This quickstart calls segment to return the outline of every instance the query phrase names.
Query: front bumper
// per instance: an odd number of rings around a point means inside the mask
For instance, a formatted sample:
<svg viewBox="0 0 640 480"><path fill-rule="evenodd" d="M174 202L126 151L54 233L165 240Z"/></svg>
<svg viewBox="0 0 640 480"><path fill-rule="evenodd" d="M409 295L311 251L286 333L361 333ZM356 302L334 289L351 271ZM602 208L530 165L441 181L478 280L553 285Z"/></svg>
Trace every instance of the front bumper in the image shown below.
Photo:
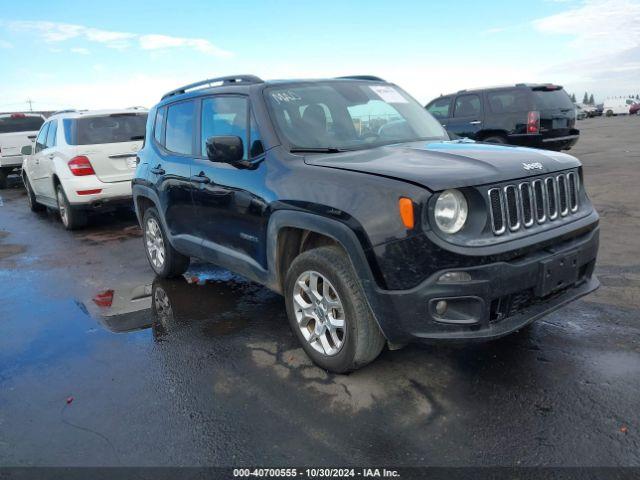
<svg viewBox="0 0 640 480"><path fill-rule="evenodd" d="M498 262L462 270L471 276L471 281L454 283L437 283L444 271L437 272L415 288L401 291L377 290L374 311L388 340L394 343L405 343L413 340L446 339L468 340L497 338L517 330L556 309L597 289L600 284L593 274L598 247L599 231L597 227L582 236L509 262ZM448 311L441 316L437 310L438 301L447 301Z"/></svg>

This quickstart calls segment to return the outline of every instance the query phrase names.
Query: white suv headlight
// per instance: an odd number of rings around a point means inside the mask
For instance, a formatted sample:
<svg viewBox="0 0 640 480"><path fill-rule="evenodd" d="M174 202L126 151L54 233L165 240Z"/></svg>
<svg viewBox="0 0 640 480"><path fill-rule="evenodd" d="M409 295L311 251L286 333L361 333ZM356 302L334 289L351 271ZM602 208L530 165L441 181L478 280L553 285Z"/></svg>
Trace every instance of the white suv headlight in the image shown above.
<svg viewBox="0 0 640 480"><path fill-rule="evenodd" d="M464 196L459 190L452 189L444 191L440 194L435 204L434 215L436 223L439 229L448 234L453 234L461 230L465 223L468 215L468 207L467 202Z"/></svg>

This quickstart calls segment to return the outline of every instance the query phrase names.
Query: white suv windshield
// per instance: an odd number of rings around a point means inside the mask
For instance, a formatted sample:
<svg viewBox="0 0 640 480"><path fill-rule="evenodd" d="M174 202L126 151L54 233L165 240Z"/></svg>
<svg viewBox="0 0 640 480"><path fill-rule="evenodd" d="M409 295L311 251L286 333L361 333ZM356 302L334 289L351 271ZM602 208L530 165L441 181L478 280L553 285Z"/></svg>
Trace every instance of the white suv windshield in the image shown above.
<svg viewBox="0 0 640 480"><path fill-rule="evenodd" d="M447 134L438 122L419 104L397 87L378 83L346 81L342 82L328 81L282 87L273 87L266 89L265 96L277 129L288 142L292 149L311 150L335 149L346 150L369 148L381 145L422 140L448 139Z"/></svg>

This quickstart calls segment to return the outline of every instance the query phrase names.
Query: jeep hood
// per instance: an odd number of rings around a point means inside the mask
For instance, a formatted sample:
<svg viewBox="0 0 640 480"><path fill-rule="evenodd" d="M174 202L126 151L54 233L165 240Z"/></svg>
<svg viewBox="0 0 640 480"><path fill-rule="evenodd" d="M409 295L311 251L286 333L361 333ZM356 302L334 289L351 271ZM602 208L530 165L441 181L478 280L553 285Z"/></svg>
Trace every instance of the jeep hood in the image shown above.
<svg viewBox="0 0 640 480"><path fill-rule="evenodd" d="M461 140L453 141L419 142L392 145L357 151L328 154L310 154L305 157L306 164L385 176L419 184L433 191L476 185L490 184L553 172L579 166L580 162L574 157L563 153L522 147L491 145Z"/></svg>

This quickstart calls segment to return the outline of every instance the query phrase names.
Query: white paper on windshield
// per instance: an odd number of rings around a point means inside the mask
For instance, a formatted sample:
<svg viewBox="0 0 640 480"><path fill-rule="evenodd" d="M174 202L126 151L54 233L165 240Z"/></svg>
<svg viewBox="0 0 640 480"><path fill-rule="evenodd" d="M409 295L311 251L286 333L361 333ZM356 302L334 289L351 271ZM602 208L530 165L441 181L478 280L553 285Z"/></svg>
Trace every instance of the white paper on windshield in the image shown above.
<svg viewBox="0 0 640 480"><path fill-rule="evenodd" d="M396 89L390 86L381 86L377 85L368 87L375 93L383 100L388 103L408 103L408 100L403 97Z"/></svg>

